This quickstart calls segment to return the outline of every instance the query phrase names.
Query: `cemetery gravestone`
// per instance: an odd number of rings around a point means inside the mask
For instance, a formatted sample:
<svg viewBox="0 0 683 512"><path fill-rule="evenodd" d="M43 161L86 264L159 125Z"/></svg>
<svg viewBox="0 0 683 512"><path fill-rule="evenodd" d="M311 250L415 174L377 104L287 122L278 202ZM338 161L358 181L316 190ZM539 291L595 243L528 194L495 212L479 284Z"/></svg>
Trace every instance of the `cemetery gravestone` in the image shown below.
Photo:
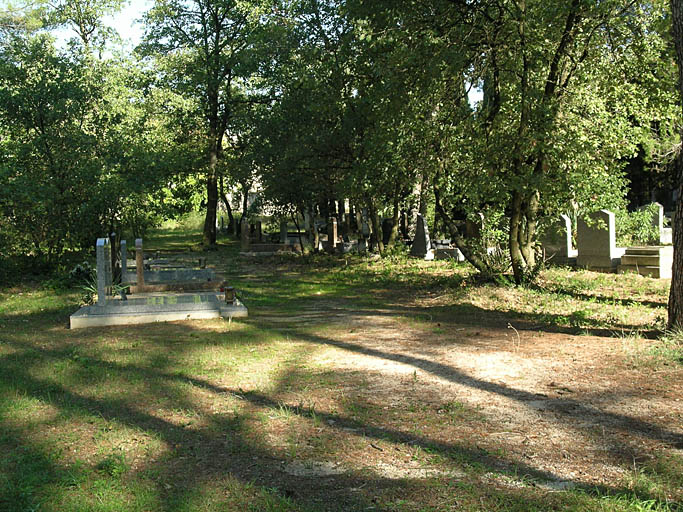
<svg viewBox="0 0 683 512"><path fill-rule="evenodd" d="M382 220L382 231L383 233L382 242L385 246L389 243L393 226L393 219L387 218Z"/></svg>
<svg viewBox="0 0 683 512"><path fill-rule="evenodd" d="M562 214L559 219L551 224L541 238L541 243L545 254L545 258L552 263L560 265L565 265L576 264L576 260L577 252L573 249L572 238L572 230L571 219L566 215Z"/></svg>
<svg viewBox="0 0 683 512"><path fill-rule="evenodd" d="M111 246L108 238L98 238L96 244L97 272L97 278L98 306L104 306L106 302L106 298L111 288L112 284L111 259Z"/></svg>
<svg viewBox="0 0 683 512"><path fill-rule="evenodd" d="M287 221L284 220L280 222L280 243L283 244L287 244L288 242L288 228Z"/></svg>
<svg viewBox="0 0 683 512"><path fill-rule="evenodd" d="M248 252L250 247L249 232L249 225L248 220L243 218L240 224L241 226L241 252Z"/></svg>
<svg viewBox="0 0 683 512"><path fill-rule="evenodd" d="M124 282L124 277L127 270L127 240L121 240L120 244L121 262L122 282Z"/></svg>
<svg viewBox="0 0 683 512"><path fill-rule="evenodd" d="M614 214L608 210L601 210L589 215L590 224L580 217L577 224L577 246L578 250L577 265L589 269L607 271L614 271L626 249L616 247L615 222Z"/></svg>
<svg viewBox="0 0 683 512"><path fill-rule="evenodd" d="M336 217L330 217L328 225L328 250L331 252L335 252L337 247L337 221Z"/></svg>
<svg viewBox="0 0 683 512"><path fill-rule="evenodd" d="M430 241L428 229L424 218L421 214L417 214L417 222L415 238L411 247L410 255L416 257L427 258L430 253Z"/></svg>

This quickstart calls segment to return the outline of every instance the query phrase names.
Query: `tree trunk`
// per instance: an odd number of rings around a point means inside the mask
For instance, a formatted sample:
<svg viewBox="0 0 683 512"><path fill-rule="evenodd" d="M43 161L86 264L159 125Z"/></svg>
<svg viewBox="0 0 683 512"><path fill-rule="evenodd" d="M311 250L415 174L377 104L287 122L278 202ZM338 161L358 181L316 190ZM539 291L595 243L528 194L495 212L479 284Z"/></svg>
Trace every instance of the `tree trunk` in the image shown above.
<svg viewBox="0 0 683 512"><path fill-rule="evenodd" d="M436 184L438 180L434 179L434 186L435 206L447 229L453 242L463 255L466 260L470 263L480 272L486 272L488 269L486 262L470 248L454 221L445 211L440 199L440 192Z"/></svg>
<svg viewBox="0 0 683 512"><path fill-rule="evenodd" d="M378 211L377 210L373 200L371 198L368 202L368 206L370 218L372 226L373 232L371 236L373 236L377 245L378 253L383 254L384 250L382 229Z"/></svg>
<svg viewBox="0 0 683 512"><path fill-rule="evenodd" d="M419 199L419 212L426 220L427 214L428 198L428 194L429 178L425 172L422 176Z"/></svg>
<svg viewBox="0 0 683 512"><path fill-rule="evenodd" d="M668 328L683 327L683 194L683 153L679 152L676 162L676 170L678 181L678 196L673 225L673 237L674 253L671 284L668 309ZM671 7L673 27L673 34L679 73L679 90L683 99L683 0L671 0Z"/></svg>
<svg viewBox="0 0 683 512"><path fill-rule="evenodd" d="M509 250L515 282L520 284L526 281L529 276L528 271L534 268L536 262L534 244L536 229L539 195L537 191L533 191L525 197L519 192L515 191L512 198L509 237Z"/></svg>
<svg viewBox="0 0 683 512"><path fill-rule="evenodd" d="M228 223L227 232L230 233L234 230L234 218L231 206L224 191L224 178L225 177L221 176L220 181L220 192L221 198L225 206L229 221Z"/></svg>
<svg viewBox="0 0 683 512"><path fill-rule="evenodd" d="M669 297L668 310L668 316L667 329L683 327L683 195L683 153L679 153L676 162L676 172L678 179L678 198L674 215L673 224L673 239L674 253L672 271L672 277Z"/></svg>
<svg viewBox="0 0 683 512"><path fill-rule="evenodd" d="M400 201L398 187L397 185L396 189L395 194L393 201L392 224L391 232L389 238L388 244L389 246L393 245L398 237L399 225L399 215L400 211L399 204Z"/></svg>
<svg viewBox="0 0 683 512"><path fill-rule="evenodd" d="M203 244L206 246L215 246L217 234L216 231L217 207L218 201L218 187L217 178L215 174L215 170L209 170L207 177L207 207L203 232Z"/></svg>
<svg viewBox="0 0 683 512"><path fill-rule="evenodd" d="M312 248L314 253L317 253L319 249L319 235L316 224L315 219L315 207L308 207L308 213L310 221L309 228L309 237Z"/></svg>
<svg viewBox="0 0 683 512"><path fill-rule="evenodd" d="M511 261L515 280L518 284L523 281L524 271L524 261L520 246L520 233L522 229L522 196L520 192L514 190L511 205L511 210L509 236L509 248Z"/></svg>

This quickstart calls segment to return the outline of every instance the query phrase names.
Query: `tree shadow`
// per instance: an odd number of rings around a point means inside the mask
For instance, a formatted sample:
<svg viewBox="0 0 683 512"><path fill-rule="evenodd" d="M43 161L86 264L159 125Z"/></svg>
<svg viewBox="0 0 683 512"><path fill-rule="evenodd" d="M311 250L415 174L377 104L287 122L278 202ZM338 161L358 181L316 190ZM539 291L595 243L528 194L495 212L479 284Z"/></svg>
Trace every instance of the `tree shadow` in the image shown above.
<svg viewBox="0 0 683 512"><path fill-rule="evenodd" d="M175 368L182 355L224 343L251 345L259 348L274 336L295 336L312 346L329 346L380 359L401 363L454 383L509 398L525 406L540 399L536 394L469 376L461 370L413 354L399 354L310 333L306 321L280 329L259 323L258 314L245 323L256 329L250 334L208 333L189 324L175 324L162 330L158 326L112 327L71 339L70 332L57 327L70 308L62 306L43 311L2 319L7 330L1 340L15 350L10 356L0 356L0 389L15 389L26 395L54 405L69 416L95 417L157 436L168 448L168 453L151 458L137 471L155 474L156 493L162 510L184 510L200 502L202 491L217 482L227 486L233 478L238 492L251 493L242 506L266 509L270 499L284 507L317 510L393 510L373 499L372 492L387 492L402 496L407 480L385 478L380 475L352 473L324 478L294 477L282 469L292 460L269 446L257 426L260 412L280 406L277 394L295 381L294 368L285 365L271 392L243 391ZM498 474L519 473L541 481L558 479L555 474L507 457L498 457L459 442L445 443L396 428L388 429L351 418L346 414L315 411L306 406L291 408L294 415L309 423L317 415L337 433L349 428L359 436L417 446L442 454L455 468L465 461L482 465L488 471ZM554 317L520 312L501 313L466 304L426 308L409 305L382 306L382 311L366 307L356 308L344 294L348 288L343 288L331 299L345 302L338 312L364 318L371 316L421 318L434 322L500 329L504 332L509 322L533 330L574 334L585 329L553 326ZM683 437L649 422L591 408L577 399L544 400L558 422L575 423L577 418L589 416L608 430L634 431L642 438L665 442L681 449ZM48 493L53 484L66 481L70 467L53 459L45 449L18 430L0 444L10 450L24 450L53 477L30 485L37 493ZM84 349L98 342L103 334L114 338L134 336L143 341L133 349L147 352L139 365L120 363L104 344L104 353ZM185 387L203 389L215 401L230 396L247 403L243 411L210 415ZM170 407L197 412L207 422L191 426L145 411L141 404L163 399ZM84 391L88 385L100 383L103 376L139 387L140 394L95 398ZM549 502L531 493L491 488L512 508L546 510ZM57 384L45 370L61 362L68 362L72 371L65 383ZM315 305L317 299L292 295L285 289L278 289L276 300L295 301L297 305ZM22 473L33 467L21 461L8 469L9 481L22 483ZM597 491L609 495L626 495L630 490L605 486ZM614 332L595 325L590 334L605 335ZM34 331L12 332L12 327L30 324ZM624 458L615 437L612 456ZM375 294L380 301L391 297L392 289ZM45 331L51 329L58 339L57 349ZM184 334L182 342L173 341L178 334ZM85 355L73 352L83 347ZM4 427L10 420L0 417Z"/></svg>

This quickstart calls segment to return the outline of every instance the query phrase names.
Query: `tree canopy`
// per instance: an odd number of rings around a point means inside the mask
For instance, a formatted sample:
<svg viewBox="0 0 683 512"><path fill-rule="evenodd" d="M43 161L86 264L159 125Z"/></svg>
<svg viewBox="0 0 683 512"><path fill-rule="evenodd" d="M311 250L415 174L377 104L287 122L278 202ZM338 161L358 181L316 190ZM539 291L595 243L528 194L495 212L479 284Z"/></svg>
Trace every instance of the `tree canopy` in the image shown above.
<svg viewBox="0 0 683 512"><path fill-rule="evenodd" d="M204 211L204 244L216 244L219 205L248 215L249 194L257 190L261 204L280 214L344 218L347 230L368 222L378 252L398 242L401 219L422 212L438 234L452 239L471 263L482 272L497 271L488 246L498 244L518 283L532 279L539 265L538 239L549 220L564 212L582 216L602 207L626 208L626 166L637 158L645 162L643 173L671 169L672 150L679 141L680 119L670 5L662 0L493 0L416 2L412 0L157 0L144 16L145 38L132 56L117 50L117 37L101 20L121 7L120 0L64 0L58 3L7 8L0 19L0 131L0 200L3 250L57 261L64 252L88 248L98 233L126 230L140 232L158 220L178 215L200 202ZM49 31L56 26L70 27L77 37L59 49ZM487 237L467 237L465 221L482 224Z"/></svg>

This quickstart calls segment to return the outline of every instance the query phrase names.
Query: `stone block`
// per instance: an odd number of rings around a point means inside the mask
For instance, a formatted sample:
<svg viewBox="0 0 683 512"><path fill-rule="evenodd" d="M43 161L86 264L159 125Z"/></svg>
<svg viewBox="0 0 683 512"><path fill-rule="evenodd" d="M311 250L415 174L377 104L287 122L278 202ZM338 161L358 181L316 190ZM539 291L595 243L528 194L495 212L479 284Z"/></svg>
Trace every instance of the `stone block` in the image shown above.
<svg viewBox="0 0 683 512"><path fill-rule="evenodd" d="M249 315L247 309L237 298L232 304L226 303L222 294L210 293L206 294L177 294L131 298L125 301L119 300L107 300L104 306L88 306L81 308L70 317L70 325L71 329L90 327L137 324L196 319L245 317Z"/></svg>
<svg viewBox="0 0 683 512"><path fill-rule="evenodd" d="M616 247L615 222L614 214L607 210L601 210L589 215L590 223L586 222L583 218L578 218L577 231L577 247L578 251L577 266L593 270L612 272L616 270L625 249Z"/></svg>

